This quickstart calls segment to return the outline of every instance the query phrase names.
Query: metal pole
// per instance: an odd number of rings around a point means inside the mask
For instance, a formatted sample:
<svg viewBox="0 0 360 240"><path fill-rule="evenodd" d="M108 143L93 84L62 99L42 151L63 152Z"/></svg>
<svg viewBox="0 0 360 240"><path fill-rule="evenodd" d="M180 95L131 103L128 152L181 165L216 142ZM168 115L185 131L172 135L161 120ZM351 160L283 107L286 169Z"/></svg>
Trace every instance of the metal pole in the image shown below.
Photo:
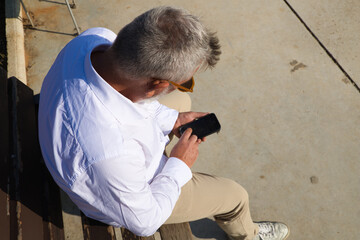
<svg viewBox="0 0 360 240"><path fill-rule="evenodd" d="M69 0L65 0L67 6L70 13L72 19L77 31L78 35L80 35L80 31L74 16L70 7L70 5L68 1Z"/></svg>
<svg viewBox="0 0 360 240"><path fill-rule="evenodd" d="M32 26L32 28L35 28L35 26L32 20L32 19L29 14L22 0L20 0L20 1L25 12Z"/></svg>

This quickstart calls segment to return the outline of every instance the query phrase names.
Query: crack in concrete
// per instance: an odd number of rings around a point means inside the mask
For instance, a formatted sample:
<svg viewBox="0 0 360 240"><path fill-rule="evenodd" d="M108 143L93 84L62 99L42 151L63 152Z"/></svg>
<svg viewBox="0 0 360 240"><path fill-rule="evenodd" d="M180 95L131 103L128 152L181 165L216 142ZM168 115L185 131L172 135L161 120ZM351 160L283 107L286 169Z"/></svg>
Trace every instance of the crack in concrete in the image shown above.
<svg viewBox="0 0 360 240"><path fill-rule="evenodd" d="M360 90L359 86L356 83L349 75L336 59L324 45L319 39L313 32L300 16L295 10L288 2L287 0L284 0L285 3L289 8L295 15L304 26L307 30L313 37L323 49L332 60L339 68L345 75L346 77L352 84L357 90L360 94Z"/></svg>

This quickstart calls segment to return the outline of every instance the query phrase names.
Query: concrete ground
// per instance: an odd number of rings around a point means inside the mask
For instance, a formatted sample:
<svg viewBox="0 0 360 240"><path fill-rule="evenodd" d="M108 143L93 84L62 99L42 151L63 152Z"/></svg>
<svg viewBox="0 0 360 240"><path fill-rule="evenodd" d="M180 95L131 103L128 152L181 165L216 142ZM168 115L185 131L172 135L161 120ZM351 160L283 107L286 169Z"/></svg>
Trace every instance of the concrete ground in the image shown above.
<svg viewBox="0 0 360 240"><path fill-rule="evenodd" d="M76 6L73 12L82 31L91 27L106 27L116 32L142 12L159 5L172 5L184 7L201 18L213 30L217 31L222 45L221 61L214 70L196 74L195 92L191 95L194 111L215 112L223 126L220 134L209 137L207 142L201 145L199 158L192 170L233 178L247 189L250 196L252 216L256 220L276 220L286 222L291 228L291 239L356 239L359 233L360 207L360 90L360 20L359 16L360 2L356 0L304 0L300 1L202 0L150 0L146 1L112 0L105 1L87 0L75 0ZM38 94L43 79L59 51L73 38L72 34L76 32L68 11L65 5L51 1L23 0L39 30L25 29L25 43L27 74L27 83ZM191 223L195 239L226 239L225 235L210 218Z"/></svg>

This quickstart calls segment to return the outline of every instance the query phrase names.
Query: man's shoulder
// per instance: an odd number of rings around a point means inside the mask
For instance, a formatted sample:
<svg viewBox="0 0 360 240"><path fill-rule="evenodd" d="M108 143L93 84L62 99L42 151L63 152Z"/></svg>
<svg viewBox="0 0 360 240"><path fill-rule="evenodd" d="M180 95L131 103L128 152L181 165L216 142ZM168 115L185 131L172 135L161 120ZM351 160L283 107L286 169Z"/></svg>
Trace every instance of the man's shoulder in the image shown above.
<svg viewBox="0 0 360 240"><path fill-rule="evenodd" d="M112 31L106 28L100 27L96 27L88 29L79 35L79 37L88 36L99 36L104 38L112 42L115 40L116 36L116 34Z"/></svg>
<svg viewBox="0 0 360 240"><path fill-rule="evenodd" d="M85 31L75 38L68 42L61 52L67 53L65 55L65 56L74 55L81 55L79 56L85 55L95 47L102 44L112 44L116 37L116 34L110 30L109 29L97 27L98 28L91 28ZM61 54L60 52L59 57Z"/></svg>
<svg viewBox="0 0 360 240"><path fill-rule="evenodd" d="M46 98L46 94L51 98L53 98L55 92L57 93L65 91L70 93L72 86L78 93L82 88L86 87L86 77L84 69L84 62L86 57L92 49L99 45L111 43L116 36L111 30L104 28L90 28L69 42L62 50L57 57L49 71L45 77L41 91L42 99ZM68 93L68 97L74 96ZM60 94L56 94L57 97Z"/></svg>

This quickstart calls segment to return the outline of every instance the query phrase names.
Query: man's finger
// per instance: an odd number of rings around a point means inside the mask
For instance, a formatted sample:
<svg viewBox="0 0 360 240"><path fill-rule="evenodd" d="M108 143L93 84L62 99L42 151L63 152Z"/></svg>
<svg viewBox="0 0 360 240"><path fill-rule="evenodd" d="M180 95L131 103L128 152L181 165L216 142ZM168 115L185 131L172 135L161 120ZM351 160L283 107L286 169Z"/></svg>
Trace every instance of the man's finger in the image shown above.
<svg viewBox="0 0 360 240"><path fill-rule="evenodd" d="M189 140L189 141L194 143L197 142L198 138L196 135L191 135L191 136Z"/></svg>
<svg viewBox="0 0 360 240"><path fill-rule="evenodd" d="M191 137L192 129L191 128L187 128L183 134L182 134L181 138L188 139Z"/></svg>
<svg viewBox="0 0 360 240"><path fill-rule="evenodd" d="M210 113L198 112L193 112L194 115L192 116L195 118L199 118L207 115Z"/></svg>

